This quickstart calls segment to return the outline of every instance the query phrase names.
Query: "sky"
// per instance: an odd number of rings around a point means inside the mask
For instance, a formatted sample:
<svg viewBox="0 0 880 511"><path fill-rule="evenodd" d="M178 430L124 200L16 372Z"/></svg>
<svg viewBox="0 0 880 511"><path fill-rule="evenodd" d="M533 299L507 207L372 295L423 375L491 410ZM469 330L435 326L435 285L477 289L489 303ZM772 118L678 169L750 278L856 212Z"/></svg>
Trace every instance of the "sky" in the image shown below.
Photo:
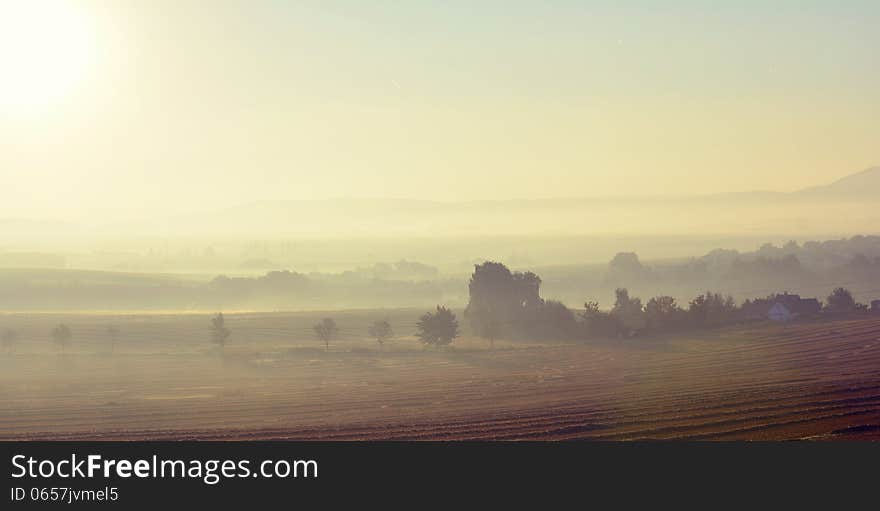
<svg viewBox="0 0 880 511"><path fill-rule="evenodd" d="M876 66L880 1L828 1L710 1L386 1L0 0L0 217L143 216L223 207L259 200L376 197L457 200L592 196L690 194L756 190L788 191L825 183L880 163L880 66Z"/></svg>

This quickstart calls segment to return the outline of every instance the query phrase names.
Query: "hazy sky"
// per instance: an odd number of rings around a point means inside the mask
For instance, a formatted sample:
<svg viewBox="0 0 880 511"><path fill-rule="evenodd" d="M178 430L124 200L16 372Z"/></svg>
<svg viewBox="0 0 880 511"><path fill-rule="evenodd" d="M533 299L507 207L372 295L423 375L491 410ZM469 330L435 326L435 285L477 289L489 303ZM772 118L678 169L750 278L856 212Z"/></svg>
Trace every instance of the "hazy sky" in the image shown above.
<svg viewBox="0 0 880 511"><path fill-rule="evenodd" d="M77 216L108 211L124 214L209 208L261 199L356 197L455 199L690 193L761 189L790 190L829 181L880 163L879 1L628 1L239 1L72 1L0 0L0 148L0 216Z"/></svg>

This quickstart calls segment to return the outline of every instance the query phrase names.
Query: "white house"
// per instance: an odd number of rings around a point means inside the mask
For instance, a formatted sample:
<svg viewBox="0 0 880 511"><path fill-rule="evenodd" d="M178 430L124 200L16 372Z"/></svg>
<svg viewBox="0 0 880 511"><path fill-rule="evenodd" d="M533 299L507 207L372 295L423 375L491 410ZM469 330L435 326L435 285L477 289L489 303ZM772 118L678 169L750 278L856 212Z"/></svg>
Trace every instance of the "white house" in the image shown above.
<svg viewBox="0 0 880 511"><path fill-rule="evenodd" d="M795 316L786 306L781 303L777 302L768 310L767 315L768 319L773 320L771 321L786 322L792 320Z"/></svg>

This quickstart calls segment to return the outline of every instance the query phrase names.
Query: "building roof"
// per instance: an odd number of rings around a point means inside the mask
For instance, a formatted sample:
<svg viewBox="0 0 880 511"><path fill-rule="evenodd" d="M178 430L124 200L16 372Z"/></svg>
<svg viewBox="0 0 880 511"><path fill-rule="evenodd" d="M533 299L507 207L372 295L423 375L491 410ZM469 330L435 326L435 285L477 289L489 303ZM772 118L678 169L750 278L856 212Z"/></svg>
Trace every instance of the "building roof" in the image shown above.
<svg viewBox="0 0 880 511"><path fill-rule="evenodd" d="M770 309L767 314L767 318L774 321L788 321L796 317L797 315L792 313L784 304L777 302Z"/></svg>
<svg viewBox="0 0 880 511"><path fill-rule="evenodd" d="M803 316L818 313L821 309L821 304L817 298L802 298L796 294L791 294L787 293L772 295L768 297L754 300L743 307L748 317L761 317L767 315L774 306L778 304L782 305L789 313Z"/></svg>

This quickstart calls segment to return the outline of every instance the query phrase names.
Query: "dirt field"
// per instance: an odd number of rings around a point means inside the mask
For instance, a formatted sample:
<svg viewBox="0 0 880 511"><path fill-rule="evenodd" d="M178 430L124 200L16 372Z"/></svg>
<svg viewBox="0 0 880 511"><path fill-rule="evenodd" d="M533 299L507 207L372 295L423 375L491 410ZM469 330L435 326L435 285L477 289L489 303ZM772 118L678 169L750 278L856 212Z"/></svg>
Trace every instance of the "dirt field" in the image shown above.
<svg viewBox="0 0 880 511"><path fill-rule="evenodd" d="M447 351L424 350L411 336L419 311L396 310L368 312L233 314L226 318L233 335L223 357L213 351L208 340L208 316L192 314L111 315L97 314L0 314L0 330L15 329L20 336L13 352L0 354L0 438L5 439L527 439L710 439L880 439L880 318L751 327L690 334L673 338L585 343L516 343L499 341L491 352L484 341L465 337ZM388 318L399 335L380 352L365 333L370 320ZM310 328L322 316L334 316L342 333L326 353ZM61 322L69 325L75 337L63 355L51 342L50 329ZM111 323L120 329L119 341L112 354L106 329Z"/></svg>

